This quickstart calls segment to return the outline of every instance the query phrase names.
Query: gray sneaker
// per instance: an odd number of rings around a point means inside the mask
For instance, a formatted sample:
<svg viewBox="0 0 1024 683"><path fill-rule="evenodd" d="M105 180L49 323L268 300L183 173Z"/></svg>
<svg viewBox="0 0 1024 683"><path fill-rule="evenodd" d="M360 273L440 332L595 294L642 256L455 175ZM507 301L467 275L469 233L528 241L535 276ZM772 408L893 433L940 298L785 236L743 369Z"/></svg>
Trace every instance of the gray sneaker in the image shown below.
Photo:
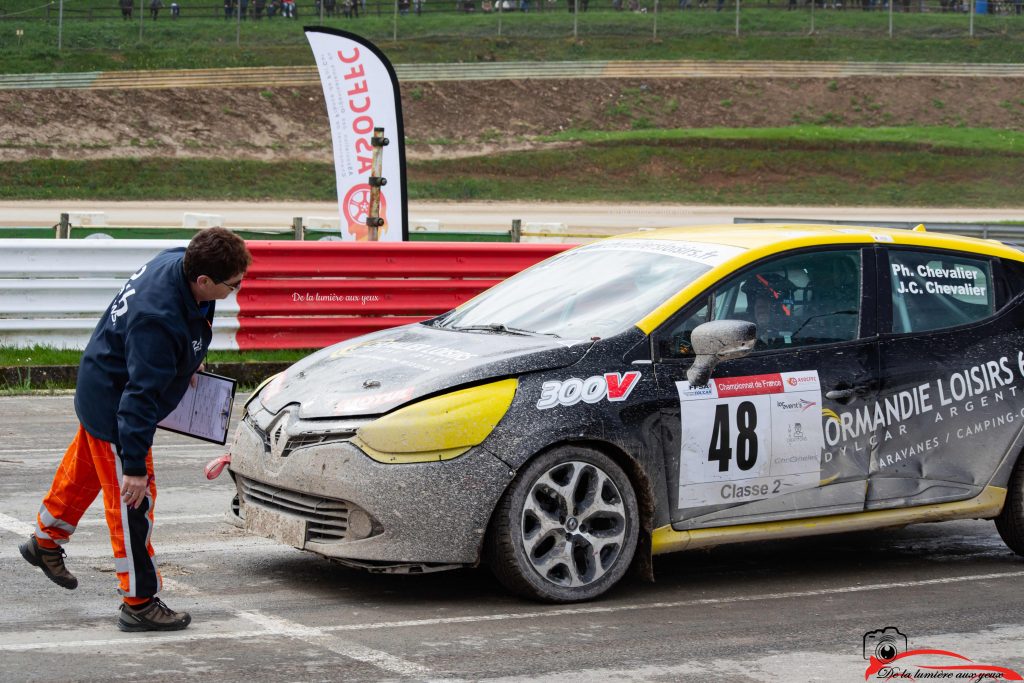
<svg viewBox="0 0 1024 683"><path fill-rule="evenodd" d="M120 630L128 632L149 631L165 631L182 630L190 624L191 618L188 612L176 612L172 610L158 598L154 596L149 603L137 607L133 607L125 603L121 604L117 626Z"/></svg>
<svg viewBox="0 0 1024 683"><path fill-rule="evenodd" d="M24 559L34 566L39 567L48 578L60 586L67 589L75 589L79 585L76 577L70 573L64 563L65 552L62 548L52 549L40 547L34 534L25 542L19 545L19 549Z"/></svg>

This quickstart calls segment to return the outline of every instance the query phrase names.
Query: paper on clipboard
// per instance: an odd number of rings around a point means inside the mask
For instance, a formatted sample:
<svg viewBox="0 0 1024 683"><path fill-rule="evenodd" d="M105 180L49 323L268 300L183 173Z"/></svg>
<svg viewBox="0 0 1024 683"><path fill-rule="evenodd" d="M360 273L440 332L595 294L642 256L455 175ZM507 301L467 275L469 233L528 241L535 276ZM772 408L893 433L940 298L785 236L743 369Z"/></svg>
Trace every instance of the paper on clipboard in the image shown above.
<svg viewBox="0 0 1024 683"><path fill-rule="evenodd" d="M204 372L198 372L196 386L190 385L175 410L156 426L166 430L223 445L226 443L236 385L236 380Z"/></svg>

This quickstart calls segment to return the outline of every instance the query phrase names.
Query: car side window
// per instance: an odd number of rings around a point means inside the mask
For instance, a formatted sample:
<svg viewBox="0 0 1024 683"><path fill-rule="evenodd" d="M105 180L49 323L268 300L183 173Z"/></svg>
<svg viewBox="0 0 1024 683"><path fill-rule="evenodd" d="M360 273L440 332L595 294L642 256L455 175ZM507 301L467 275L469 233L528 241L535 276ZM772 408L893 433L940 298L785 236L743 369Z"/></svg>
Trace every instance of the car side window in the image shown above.
<svg viewBox="0 0 1024 683"><path fill-rule="evenodd" d="M888 252L892 302L892 333L921 332L957 326L980 320L993 314L995 310L995 299L992 284L992 263L987 259L973 258L956 254L942 254L893 249Z"/></svg>
<svg viewBox="0 0 1024 683"><path fill-rule="evenodd" d="M1024 292L1024 263L1010 260L1002 260L1002 283L1003 291L1001 300L997 301L997 305L1002 305L1018 296Z"/></svg>
<svg viewBox="0 0 1024 683"><path fill-rule="evenodd" d="M755 350L783 349L852 340L858 337L860 321L861 277L861 257L859 248L802 253L758 264L725 282L713 291L709 299L695 308L691 307L670 324L657 336L659 353L662 358L693 356L689 337L698 324L711 320L746 320L757 324L757 342Z"/></svg>

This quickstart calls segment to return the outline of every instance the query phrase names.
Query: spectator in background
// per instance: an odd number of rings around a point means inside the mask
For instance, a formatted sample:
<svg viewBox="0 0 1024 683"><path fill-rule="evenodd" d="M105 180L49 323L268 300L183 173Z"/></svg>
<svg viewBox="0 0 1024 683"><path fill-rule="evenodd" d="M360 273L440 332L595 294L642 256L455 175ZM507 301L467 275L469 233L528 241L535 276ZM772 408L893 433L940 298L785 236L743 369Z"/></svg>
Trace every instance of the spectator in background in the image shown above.
<svg viewBox="0 0 1024 683"><path fill-rule="evenodd" d="M240 13L241 11L240 19L244 21L247 17L248 11L248 4L249 0L240 0Z"/></svg>
<svg viewBox="0 0 1024 683"><path fill-rule="evenodd" d="M410 0L398 0L398 11L400 15L404 16L408 14L410 9Z"/></svg>
<svg viewBox="0 0 1024 683"><path fill-rule="evenodd" d="M133 6L133 0L119 0L119 6L121 10L123 20L129 20L132 18Z"/></svg>
<svg viewBox="0 0 1024 683"><path fill-rule="evenodd" d="M150 0L149 6L151 14L151 19L155 21L158 17L159 11L163 6L162 0Z"/></svg>
<svg viewBox="0 0 1024 683"><path fill-rule="evenodd" d="M172 18L175 19L180 16L180 5L176 2L171 2L170 9L172 14Z"/></svg>
<svg viewBox="0 0 1024 683"><path fill-rule="evenodd" d="M420 16L422 13L422 9L424 0L413 0L414 11L417 16Z"/></svg>
<svg viewBox="0 0 1024 683"><path fill-rule="evenodd" d="M233 0L224 0L223 5L224 12L224 16L225 20L231 19L233 14Z"/></svg>
<svg viewBox="0 0 1024 683"><path fill-rule="evenodd" d="M335 15L336 5L336 0L323 0L326 13L327 17L332 17Z"/></svg>
<svg viewBox="0 0 1024 683"><path fill-rule="evenodd" d="M262 19L263 13L266 8L266 0L254 0L254 19L258 20Z"/></svg>
<svg viewBox="0 0 1024 683"><path fill-rule="evenodd" d="M297 18L297 14L295 0L283 0L282 5L283 16L287 18L291 18L293 19Z"/></svg>

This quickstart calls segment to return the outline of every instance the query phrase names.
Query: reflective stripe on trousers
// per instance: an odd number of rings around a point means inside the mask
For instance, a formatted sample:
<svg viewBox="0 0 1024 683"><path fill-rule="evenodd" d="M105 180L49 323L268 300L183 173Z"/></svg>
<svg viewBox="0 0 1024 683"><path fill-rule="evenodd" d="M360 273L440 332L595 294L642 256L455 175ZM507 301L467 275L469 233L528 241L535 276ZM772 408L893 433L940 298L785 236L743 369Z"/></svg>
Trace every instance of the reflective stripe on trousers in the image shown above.
<svg viewBox="0 0 1024 683"><path fill-rule="evenodd" d="M118 591L122 596L144 598L151 597L160 591L162 581L154 559L154 552L150 541L154 520L156 489L151 451L147 454L146 465L150 481L146 498L134 509L130 509L121 501L122 466L112 444L93 437L81 426L58 467L51 489L44 499L37 518L36 535L41 545L49 547L67 542L84 513L102 490L106 520L109 530L119 584Z"/></svg>

